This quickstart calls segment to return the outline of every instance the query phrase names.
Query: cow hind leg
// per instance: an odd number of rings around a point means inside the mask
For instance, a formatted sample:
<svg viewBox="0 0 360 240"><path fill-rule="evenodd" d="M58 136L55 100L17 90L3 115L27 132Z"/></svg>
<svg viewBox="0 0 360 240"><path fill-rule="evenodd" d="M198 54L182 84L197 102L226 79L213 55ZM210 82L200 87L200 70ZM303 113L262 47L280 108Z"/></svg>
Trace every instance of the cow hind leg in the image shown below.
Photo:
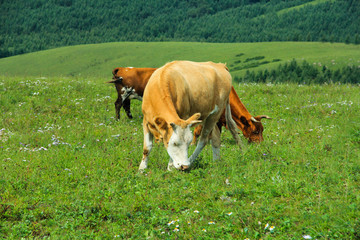
<svg viewBox="0 0 360 240"><path fill-rule="evenodd" d="M127 99L123 101L123 107L129 119L132 119L133 117L130 110L130 99Z"/></svg>
<svg viewBox="0 0 360 240"><path fill-rule="evenodd" d="M144 131L144 138L143 155L142 160L139 167L139 171L141 172L145 170L148 166L148 158L150 153L153 146L153 136L147 127L148 126L143 125Z"/></svg>

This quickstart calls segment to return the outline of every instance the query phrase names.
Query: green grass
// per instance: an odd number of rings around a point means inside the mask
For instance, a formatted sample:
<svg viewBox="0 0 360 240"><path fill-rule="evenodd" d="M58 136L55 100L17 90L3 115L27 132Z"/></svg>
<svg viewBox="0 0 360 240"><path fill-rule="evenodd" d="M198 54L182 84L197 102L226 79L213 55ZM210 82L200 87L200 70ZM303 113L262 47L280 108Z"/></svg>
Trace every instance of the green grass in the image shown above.
<svg viewBox="0 0 360 240"><path fill-rule="evenodd" d="M251 114L268 114L273 120L263 120L265 141L259 145L244 144L244 149L239 150L228 131L224 130L222 137L221 161L213 162L211 149L208 145L201 154L195 168L190 172L166 171L168 156L162 145L155 145L150 157L149 169L144 175L137 172L142 153L142 128L141 103L133 100L132 109L134 120L127 120L123 111L121 121L115 121L113 103L117 97L113 86L104 83L108 78L60 77L41 78L33 77L14 77L2 76L0 83L0 238L9 239L31 238L74 239L246 239L302 239L302 235L309 235L314 239L356 239L360 234L360 124L359 120L360 104L360 91L357 85L329 85L317 86L240 84L234 87ZM123 61L132 66L136 58L129 59L130 50L126 48ZM269 56L268 52L260 51L251 56ZM102 45L75 47L82 50ZM232 52L233 56L241 52L247 53L244 49ZM55 55L65 49L50 50ZM120 59L122 55L120 51L112 55ZM153 66L161 63L154 59Z"/></svg>
<svg viewBox="0 0 360 240"><path fill-rule="evenodd" d="M37 76L89 77L111 77L112 68L129 66L138 67L159 67L170 61L177 60L210 61L227 63L233 76L242 76L248 69L253 70L266 68L270 69L293 59L301 61L305 60L316 65L325 65L331 68L339 68L345 65L360 65L360 46L335 43L297 42L240 43L201 43L157 42L144 43L134 42L123 42L119 43L111 43L65 47L0 59L0 74L8 76ZM254 59L251 61L245 62L247 59ZM256 60L260 57L264 57L260 60Z"/></svg>

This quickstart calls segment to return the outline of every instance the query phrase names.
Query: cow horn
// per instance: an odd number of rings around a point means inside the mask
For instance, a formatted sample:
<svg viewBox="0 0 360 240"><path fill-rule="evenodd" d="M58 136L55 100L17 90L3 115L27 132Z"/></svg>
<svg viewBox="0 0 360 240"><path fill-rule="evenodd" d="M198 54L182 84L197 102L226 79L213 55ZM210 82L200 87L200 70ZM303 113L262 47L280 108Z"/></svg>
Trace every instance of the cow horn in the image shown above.
<svg viewBox="0 0 360 240"><path fill-rule="evenodd" d="M123 79L122 77L117 77L119 78L116 78L110 81L105 82L107 83L121 83Z"/></svg>
<svg viewBox="0 0 360 240"><path fill-rule="evenodd" d="M268 116L266 115L261 115L256 117L256 118L260 119L264 118L268 119L272 119Z"/></svg>
<svg viewBox="0 0 360 240"><path fill-rule="evenodd" d="M261 122L257 120L253 117L251 117L251 121L256 122Z"/></svg>

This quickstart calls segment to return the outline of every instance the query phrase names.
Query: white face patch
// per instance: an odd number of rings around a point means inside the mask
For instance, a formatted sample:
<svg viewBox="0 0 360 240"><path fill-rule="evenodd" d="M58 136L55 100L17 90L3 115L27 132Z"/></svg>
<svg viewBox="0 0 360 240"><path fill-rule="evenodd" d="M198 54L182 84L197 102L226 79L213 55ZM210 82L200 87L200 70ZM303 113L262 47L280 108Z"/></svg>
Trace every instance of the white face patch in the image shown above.
<svg viewBox="0 0 360 240"><path fill-rule="evenodd" d="M140 96L136 93L132 94L127 98L132 99L137 99L141 101L142 101L142 97Z"/></svg>
<svg viewBox="0 0 360 240"><path fill-rule="evenodd" d="M188 158L188 149L193 137L190 128L190 126L188 126L184 129L179 126L176 126L170 139L168 144L167 151L169 155L173 161L173 166L177 169L182 169L183 166L189 167L190 166L190 162Z"/></svg>

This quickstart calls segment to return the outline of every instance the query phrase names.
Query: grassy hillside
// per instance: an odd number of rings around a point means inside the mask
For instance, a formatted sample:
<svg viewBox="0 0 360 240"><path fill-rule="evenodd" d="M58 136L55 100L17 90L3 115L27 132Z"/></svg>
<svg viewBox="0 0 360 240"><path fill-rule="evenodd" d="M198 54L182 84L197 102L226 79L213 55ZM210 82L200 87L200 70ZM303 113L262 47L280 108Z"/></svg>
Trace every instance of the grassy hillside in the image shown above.
<svg viewBox="0 0 360 240"><path fill-rule="evenodd" d="M272 68L282 63L295 59L300 61L305 60L318 66L326 65L330 68L337 68L347 65L360 65L360 45L350 45L335 43L281 42L259 43L196 43L174 42L153 42L149 43L137 42L119 42L65 47L16 56L0 59L0 74L8 76L59 76L110 77L113 68L122 66L145 67L159 67L169 61L178 60L210 61L227 63L233 76L242 76L247 69L257 69Z"/></svg>

